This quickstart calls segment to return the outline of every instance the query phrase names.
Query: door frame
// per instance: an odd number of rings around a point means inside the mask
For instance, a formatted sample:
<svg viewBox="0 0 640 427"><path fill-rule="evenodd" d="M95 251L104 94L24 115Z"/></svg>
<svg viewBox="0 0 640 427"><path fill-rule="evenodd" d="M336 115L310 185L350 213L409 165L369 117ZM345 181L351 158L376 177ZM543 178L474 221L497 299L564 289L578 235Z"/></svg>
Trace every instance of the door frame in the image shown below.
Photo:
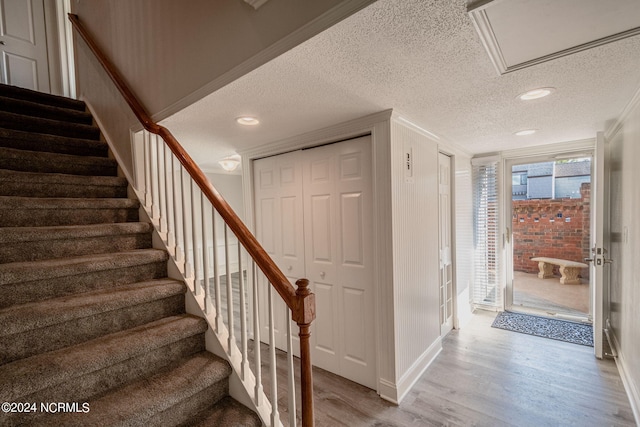
<svg viewBox="0 0 640 427"><path fill-rule="evenodd" d="M72 12L71 4L71 0L45 0L45 18L47 25L47 43L49 51L50 63L50 70L51 92L59 94L67 97L76 98L76 80L75 57L73 38L73 30L67 15Z"/></svg>
<svg viewBox="0 0 640 427"><path fill-rule="evenodd" d="M596 143L595 138L521 149L508 150L501 152L502 182L501 187L502 191L501 200L504 214L503 227L503 250L505 275L503 309L510 310L513 299L513 256L511 232L512 198L512 186L510 168L513 163L533 163L546 160L554 156L565 155L591 155L593 160ZM595 292L601 292L593 281L595 279L590 275L591 298L590 303L594 326L598 315L594 309L594 303L597 299ZM592 202L594 199L594 191L592 183ZM596 219L592 214L591 218L592 224ZM592 170L592 182L596 171ZM531 314L539 314L534 309Z"/></svg>
<svg viewBox="0 0 640 427"><path fill-rule="evenodd" d="M439 147L438 153L450 157L450 224L451 242L452 288L452 310L453 322L452 329L460 329L460 320L458 317L458 299L457 282L456 235L456 200L456 155L440 148ZM443 338L442 333L440 338Z"/></svg>
<svg viewBox="0 0 640 427"><path fill-rule="evenodd" d="M534 307L514 307L513 302L514 265L513 258L513 249L514 243L512 225L513 212L512 195L512 167L518 165L534 163L552 162L559 159L559 157L592 157L591 183L594 179L593 162L594 154L592 148L587 150L574 150L528 156L513 157L505 158L504 163L503 183L504 193L503 197L504 201L505 245L505 276L506 280L504 305L506 310L528 313L543 316L548 316L548 311ZM572 315L570 320L587 321L593 318L594 300L593 288L595 284L590 277L589 290L589 313L583 318L579 316L574 319ZM566 318L570 316L559 313L558 318Z"/></svg>

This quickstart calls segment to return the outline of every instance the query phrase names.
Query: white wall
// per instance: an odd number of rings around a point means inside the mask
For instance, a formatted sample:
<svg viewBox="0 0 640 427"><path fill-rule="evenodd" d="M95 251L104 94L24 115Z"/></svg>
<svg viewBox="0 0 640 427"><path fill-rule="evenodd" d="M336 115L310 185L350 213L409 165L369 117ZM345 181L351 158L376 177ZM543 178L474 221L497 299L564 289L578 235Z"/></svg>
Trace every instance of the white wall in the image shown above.
<svg viewBox="0 0 640 427"><path fill-rule="evenodd" d="M243 186L242 175L226 173L205 173L213 185L228 203L238 216L242 219L244 218L244 207Z"/></svg>
<svg viewBox="0 0 640 427"><path fill-rule="evenodd" d="M397 390L399 401L403 397L441 349L439 311L439 264L438 237L439 233L438 184L438 145L426 135L397 118L392 118L391 126L392 220L393 246L393 273ZM405 175L405 156L409 149L412 153L413 172L410 178Z"/></svg>
<svg viewBox="0 0 640 427"><path fill-rule="evenodd" d="M607 140L610 144L611 160L611 257L614 261L611 265L611 324L619 356L618 360L621 373L635 410L636 420L640 423L640 327L640 265L637 260L640 252L640 176L640 99L640 90L623 115L620 124L607 133Z"/></svg>

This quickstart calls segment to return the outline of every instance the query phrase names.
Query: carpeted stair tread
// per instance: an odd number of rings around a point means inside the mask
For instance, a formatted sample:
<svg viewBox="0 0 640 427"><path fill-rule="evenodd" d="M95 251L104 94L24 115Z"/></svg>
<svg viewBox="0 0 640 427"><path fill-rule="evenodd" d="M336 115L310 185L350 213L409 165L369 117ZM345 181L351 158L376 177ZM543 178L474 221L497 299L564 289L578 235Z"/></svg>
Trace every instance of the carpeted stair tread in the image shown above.
<svg viewBox="0 0 640 427"><path fill-rule="evenodd" d="M121 234L125 234L148 233L152 231L152 227L149 223L135 222L130 223L102 224L89 225L67 226L39 227L12 227L0 228L0 240L4 243L19 243L46 240L73 239L81 238L111 236Z"/></svg>
<svg viewBox="0 0 640 427"><path fill-rule="evenodd" d="M50 299L40 302L17 305L0 310L0 324L7 325L0 333L0 338L8 344L0 348L0 365L15 360L73 345L105 335L151 322L166 317L184 313L184 293L187 287L181 282L168 279L158 279L100 291L83 293L66 297Z"/></svg>
<svg viewBox="0 0 640 427"><path fill-rule="evenodd" d="M35 102L42 104L77 110L81 111L85 111L86 107L83 101L61 96L35 91L28 89L4 84L0 84L0 96Z"/></svg>
<svg viewBox="0 0 640 427"><path fill-rule="evenodd" d="M257 414L228 396L221 400L213 407L195 416L194 419L183 425L183 427L235 427L239 426L248 427L259 427L263 424Z"/></svg>
<svg viewBox="0 0 640 427"><path fill-rule="evenodd" d="M100 270L114 270L137 265L158 262L167 262L168 254L164 251L156 249L140 249L142 250L126 251L122 252L45 260L29 262L21 262L0 264L0 286L12 283L20 283L79 275Z"/></svg>
<svg viewBox="0 0 640 427"><path fill-rule="evenodd" d="M160 299L182 294L187 290L183 282L171 279L157 279L105 290L83 293L75 295L13 306L0 310L0 324L3 324L3 328L0 332L0 337L6 336L70 321L74 319L93 316L99 313L113 311L129 305L136 305L154 299Z"/></svg>
<svg viewBox="0 0 640 427"><path fill-rule="evenodd" d="M110 289L84 293L32 303L17 305L0 310L0 324L6 325L0 332L0 339L8 344L0 348L0 364L73 345L112 333L131 328L166 317L184 313L184 295L186 288L183 282L169 279L158 279Z"/></svg>
<svg viewBox="0 0 640 427"><path fill-rule="evenodd" d="M127 181L124 177L110 176L85 176L55 173L28 172L0 169L0 196L14 196L72 198L84 197L89 198L123 198L127 196Z"/></svg>
<svg viewBox="0 0 640 427"><path fill-rule="evenodd" d="M43 104L26 100L7 97L0 95L0 110L25 115L56 120L91 125L93 121L91 114L85 111Z"/></svg>
<svg viewBox="0 0 640 427"><path fill-rule="evenodd" d="M85 257L85 262L81 263L52 266L56 261L68 259L50 260L48 265L45 261L36 261L32 263L34 268L40 266L47 268L38 274L30 273L28 263L16 263L0 264L0 280L13 278L13 281L0 285L3 296L0 300L0 308L37 301L116 287L154 279L167 277L167 264L168 256L161 251L153 252L149 250L139 250L114 254L109 258L105 258L98 262L91 262L91 260L104 255L94 255L90 257ZM25 273L21 279L20 273Z"/></svg>
<svg viewBox="0 0 640 427"><path fill-rule="evenodd" d="M0 227L45 226L130 222L138 220L138 209L140 205L137 200L122 198L40 198L30 197L0 196Z"/></svg>
<svg viewBox="0 0 640 427"><path fill-rule="evenodd" d="M98 140L75 138L9 129L0 127L0 146L35 151L50 152L67 154L97 156L98 157L106 157L108 153L108 146L106 142Z"/></svg>
<svg viewBox="0 0 640 427"><path fill-rule="evenodd" d="M0 263L19 262L70 257L92 254L99 254L139 249L150 248L152 243L151 235L152 229L151 224L138 222L101 224L69 226L33 227L0 227L0 254Z"/></svg>
<svg viewBox="0 0 640 427"><path fill-rule="evenodd" d="M0 196L0 209L22 208L39 209L95 209L118 208L133 208L137 209L139 206L139 201L134 199L120 198L40 198L28 197L6 196Z"/></svg>
<svg viewBox="0 0 640 427"><path fill-rule="evenodd" d="M228 380L231 370L227 362L208 352L201 352L190 357L177 366L123 387L98 399L89 401L91 410L86 414L62 414L48 419L50 425L65 426L113 426L117 425L150 426L177 425L186 414L173 408L193 398L195 394L212 388L218 393L211 393L205 404L210 405L214 404L225 396L228 389ZM222 383L221 387L213 388L218 383Z"/></svg>
<svg viewBox="0 0 640 427"><path fill-rule="evenodd" d="M0 147L0 169L30 172L52 173L100 176L116 176L117 172L117 162L113 159L105 157L79 156L67 154L49 153L11 148Z"/></svg>
<svg viewBox="0 0 640 427"><path fill-rule="evenodd" d="M39 390L48 389L55 394L55 388L77 380L81 381L82 376L98 371L143 354L156 351L161 348L188 337L204 333L207 329L206 320L191 315L185 314L165 318L140 326L108 335L73 346L37 355L0 366L0 401L24 401ZM56 394L50 396L55 402Z"/></svg>
<svg viewBox="0 0 640 427"><path fill-rule="evenodd" d="M65 121L48 119L1 111L0 112L0 127L8 129L12 129L54 135L76 138L100 140L100 130L95 126L76 123L72 123Z"/></svg>

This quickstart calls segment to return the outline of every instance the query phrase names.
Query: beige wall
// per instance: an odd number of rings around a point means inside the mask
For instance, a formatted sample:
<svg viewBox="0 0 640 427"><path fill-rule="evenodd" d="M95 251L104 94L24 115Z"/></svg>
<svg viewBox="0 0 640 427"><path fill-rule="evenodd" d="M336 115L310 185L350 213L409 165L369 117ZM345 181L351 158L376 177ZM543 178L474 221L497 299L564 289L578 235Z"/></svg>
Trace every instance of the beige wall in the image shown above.
<svg viewBox="0 0 640 427"><path fill-rule="evenodd" d="M170 0L72 0L72 9L125 79L152 117L158 121L247 72L360 9L374 0L271 0L256 11L242 0L192 0L185 2ZM134 116L84 43L76 38L77 96L88 103L127 175L133 177L133 162L130 143L130 129L141 129Z"/></svg>
<svg viewBox="0 0 640 427"><path fill-rule="evenodd" d="M159 120L184 107L180 101L208 85L206 92L211 92L229 82L222 79L217 84L210 84L244 63L261 54L258 62L252 61L252 68L258 66L352 13L370 2L361 0L271 0L257 10L241 0L191 0L187 2L172 0L72 0L72 8L131 86L151 114L160 115ZM281 40L328 12L335 13L321 25L298 37L293 45L275 47ZM240 74L250 71L245 68ZM199 93L198 98L208 93ZM265 53L265 49L276 49Z"/></svg>
<svg viewBox="0 0 640 427"><path fill-rule="evenodd" d="M617 132L609 137L611 157L611 257L614 261L611 265L611 323L619 353L619 361L629 394L636 411L636 418L640 417L640 350L640 266L638 259L640 252L640 181L640 107L640 91L635 98L635 102Z"/></svg>

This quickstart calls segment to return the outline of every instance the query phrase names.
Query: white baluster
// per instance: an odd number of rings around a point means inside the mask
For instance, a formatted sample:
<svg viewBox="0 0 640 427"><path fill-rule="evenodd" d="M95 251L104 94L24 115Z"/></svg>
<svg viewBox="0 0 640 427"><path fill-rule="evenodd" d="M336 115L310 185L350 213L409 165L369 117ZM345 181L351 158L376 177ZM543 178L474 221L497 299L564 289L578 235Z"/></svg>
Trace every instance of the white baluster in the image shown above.
<svg viewBox="0 0 640 427"><path fill-rule="evenodd" d="M166 242L166 222L167 202L164 197L165 192L164 189L164 166L163 168L164 160L164 151L163 149L164 141L156 135L154 135L155 139L157 168L157 175L159 210L159 217L158 230L164 242Z"/></svg>
<svg viewBox="0 0 640 427"><path fill-rule="evenodd" d="M188 233L189 226L188 222L189 220L188 207L192 205L192 203L187 203L186 196L187 198L187 191L185 188L184 170L181 165L180 172L180 184L182 199L182 211L184 246L184 254L185 258L184 271L185 279L192 278L194 274L193 263L190 263L189 254L189 231ZM191 201L189 194L189 202Z"/></svg>
<svg viewBox="0 0 640 427"><path fill-rule="evenodd" d="M203 269L204 273L203 282L205 298L205 303L204 307L206 315L212 313L212 307L210 293L210 286L209 282L210 274L209 251L207 242L208 232L207 226L208 222L208 216L205 207L206 198L203 192L201 192L201 219L202 229L203 251Z"/></svg>
<svg viewBox="0 0 640 427"><path fill-rule="evenodd" d="M198 281L200 277L200 272L197 253L198 253L197 219L196 204L196 197L194 193L195 189L194 181L190 180L191 194L191 211L192 239L193 261L193 266L194 272L193 276L194 282L194 291L197 296L201 294L201 288L199 285Z"/></svg>
<svg viewBox="0 0 640 427"><path fill-rule="evenodd" d="M173 195L173 189L171 188L172 180L172 162L173 156L166 143L162 140L162 144L164 153L164 176L165 180L164 182L166 206L167 240L166 240L168 249L171 255L175 257L176 249L176 245L174 233L174 227L175 219L173 215L174 211L175 201L172 197ZM166 164L169 160L169 165Z"/></svg>
<svg viewBox="0 0 640 427"><path fill-rule="evenodd" d="M268 283L268 306L269 328L269 334L270 366L271 398L272 410L271 417L271 425L276 427L280 422L280 418L278 410L277 376L276 350L275 339L274 311L273 302L273 289L271 283Z"/></svg>
<svg viewBox="0 0 640 427"><path fill-rule="evenodd" d="M253 314L253 338L254 342L255 380L256 380L254 392L255 403L260 406L262 403L263 389L262 380L261 357L260 322L259 315L258 282L257 278L258 272L255 262L252 258L252 272Z"/></svg>
<svg viewBox="0 0 640 427"><path fill-rule="evenodd" d="M142 135L143 137L143 147L144 169L144 204L146 208L147 212L152 212L152 197L151 178L150 165L152 161L152 157L149 144L149 131L144 130Z"/></svg>
<svg viewBox="0 0 640 427"><path fill-rule="evenodd" d="M179 224L185 221L180 221L180 215L183 209L180 205L185 203L182 197L181 178L179 183L177 182L176 175L176 157L171 155L172 184L173 194L172 200L174 201L173 206L173 214L174 222L173 226L175 234L175 260L179 265L182 264L183 272L184 274L184 265L185 261L184 256L184 238L182 229ZM180 164L178 162L178 170L182 175L182 169ZM180 192L180 196L178 195L178 191Z"/></svg>
<svg viewBox="0 0 640 427"><path fill-rule="evenodd" d="M212 207L212 225L213 247L214 290L215 294L215 302L214 306L216 311L216 317L215 324L216 332L219 332L221 327L223 324L223 320L221 307L222 307L220 291L220 283L219 264L218 257L217 238L216 215L216 211Z"/></svg>
<svg viewBox="0 0 640 427"><path fill-rule="evenodd" d="M293 354L293 348L292 331L291 320L292 314L290 309L287 309L287 317L286 321L287 327L287 369L288 391L288 399L289 421L290 427L296 427L296 400L295 377Z"/></svg>
<svg viewBox="0 0 640 427"><path fill-rule="evenodd" d="M242 355L241 372L241 379L245 381L247 369L249 371L248 358L247 331L248 327L247 322L245 284L242 260L242 246L238 240L238 260L239 282L240 317L241 333L241 351Z"/></svg>
<svg viewBox="0 0 640 427"><path fill-rule="evenodd" d="M227 326L229 334L228 341L229 355L233 354L232 348L234 348L233 344L235 344L234 320L233 307L233 294L232 279L230 271L230 254L228 244L228 228L225 223L224 230L225 261L226 271L227 306L228 322Z"/></svg>
<svg viewBox="0 0 640 427"><path fill-rule="evenodd" d="M157 159L156 144L153 143L153 135L148 133L148 139L150 158L149 166L150 180L151 208L151 220L155 227L159 227L159 220L160 214L158 206L158 184Z"/></svg>

